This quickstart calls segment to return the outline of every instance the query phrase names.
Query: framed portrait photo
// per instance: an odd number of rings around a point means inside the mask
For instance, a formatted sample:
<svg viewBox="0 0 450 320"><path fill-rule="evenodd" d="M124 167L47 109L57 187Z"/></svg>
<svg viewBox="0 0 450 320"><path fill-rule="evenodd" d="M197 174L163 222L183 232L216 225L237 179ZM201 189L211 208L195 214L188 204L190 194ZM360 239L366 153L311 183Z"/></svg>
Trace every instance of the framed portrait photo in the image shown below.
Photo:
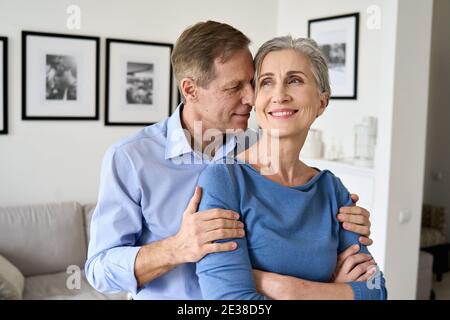
<svg viewBox="0 0 450 320"><path fill-rule="evenodd" d="M131 125L146 126L161 121L170 115L172 100L172 68L170 59L173 45L168 43L162 43L113 39L106 39L106 75L105 98L105 125Z"/></svg>
<svg viewBox="0 0 450 320"><path fill-rule="evenodd" d="M7 57L8 51L8 39L5 37L0 37L0 134L7 134L8 132L8 83L7 79L8 61Z"/></svg>
<svg viewBox="0 0 450 320"><path fill-rule="evenodd" d="M99 120L98 108L99 64L99 38L95 37L23 31L22 36L22 120Z"/></svg>
<svg viewBox="0 0 450 320"><path fill-rule="evenodd" d="M322 52L326 57L329 69L331 92L331 99L357 99L357 82L358 60L359 15L359 13L351 13L351 14L308 20L308 37L314 39L318 44Z"/></svg>

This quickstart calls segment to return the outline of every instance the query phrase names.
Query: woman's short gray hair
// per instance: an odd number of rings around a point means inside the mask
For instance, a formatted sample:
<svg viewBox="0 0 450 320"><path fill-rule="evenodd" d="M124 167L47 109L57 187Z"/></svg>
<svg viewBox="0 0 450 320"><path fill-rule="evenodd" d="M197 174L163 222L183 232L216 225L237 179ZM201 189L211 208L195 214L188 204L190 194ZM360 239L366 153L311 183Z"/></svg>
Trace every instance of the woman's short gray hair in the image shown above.
<svg viewBox="0 0 450 320"><path fill-rule="evenodd" d="M288 36L276 37L266 42L259 48L254 60L256 73L255 79L256 83L259 76L263 60L268 53L275 51L286 49L292 49L305 55L309 58L312 66L312 72L321 93L326 93L331 94L331 90L329 82L328 68L326 60L315 41L309 38L299 38L293 39L289 34Z"/></svg>

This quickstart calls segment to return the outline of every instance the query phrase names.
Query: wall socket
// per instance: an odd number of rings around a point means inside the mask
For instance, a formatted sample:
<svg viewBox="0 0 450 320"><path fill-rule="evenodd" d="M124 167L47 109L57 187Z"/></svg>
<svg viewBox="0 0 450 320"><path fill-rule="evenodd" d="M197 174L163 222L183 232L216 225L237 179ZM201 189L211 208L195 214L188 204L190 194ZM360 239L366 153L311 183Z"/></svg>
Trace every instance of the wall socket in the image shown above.
<svg viewBox="0 0 450 320"><path fill-rule="evenodd" d="M411 219L411 211L407 209L403 209L405 210L401 210L398 215L398 220L400 224L404 224L408 223Z"/></svg>

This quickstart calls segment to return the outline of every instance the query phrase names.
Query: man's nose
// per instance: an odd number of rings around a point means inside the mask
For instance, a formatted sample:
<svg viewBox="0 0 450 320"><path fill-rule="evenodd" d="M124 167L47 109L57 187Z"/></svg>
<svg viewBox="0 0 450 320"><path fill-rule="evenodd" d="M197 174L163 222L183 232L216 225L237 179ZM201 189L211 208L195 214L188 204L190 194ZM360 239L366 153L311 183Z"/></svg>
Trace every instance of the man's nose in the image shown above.
<svg viewBox="0 0 450 320"><path fill-rule="evenodd" d="M246 104L252 106L254 105L255 95L255 93L252 85L248 84L250 85L247 85L244 91L243 98L242 96L241 102L242 104Z"/></svg>

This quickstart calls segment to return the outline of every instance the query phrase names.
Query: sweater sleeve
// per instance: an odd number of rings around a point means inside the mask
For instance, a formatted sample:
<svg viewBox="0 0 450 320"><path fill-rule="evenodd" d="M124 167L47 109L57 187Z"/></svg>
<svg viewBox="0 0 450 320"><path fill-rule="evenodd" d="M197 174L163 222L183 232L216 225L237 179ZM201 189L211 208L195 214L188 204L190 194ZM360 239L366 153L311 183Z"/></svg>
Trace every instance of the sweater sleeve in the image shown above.
<svg viewBox="0 0 450 320"><path fill-rule="evenodd" d="M209 300L217 300L221 299L230 300L263 300L267 298L257 292L252 273L252 266L249 255L246 236L245 238L220 240L216 242L222 242L235 241L238 245L237 249L225 252L213 253L207 255L197 263L196 269L203 298ZM231 173L234 165L216 164L210 166L203 171L199 179L199 186L202 187L202 199L199 208L199 214L208 214L200 211L216 208L231 210L239 212L238 185L236 179Z"/></svg>
<svg viewBox="0 0 450 320"><path fill-rule="evenodd" d="M355 300L383 300L387 299L387 291L385 285L385 280L383 274L379 269L376 265L376 271L367 282L348 282L353 291ZM360 235L356 233L345 230L340 224L339 235L339 241L338 254L339 254L352 245L357 244L360 246L360 252L370 254L370 253L366 246L360 244L358 239ZM349 192L338 177L336 179L336 191L338 208L345 206L349 206L353 205Z"/></svg>

